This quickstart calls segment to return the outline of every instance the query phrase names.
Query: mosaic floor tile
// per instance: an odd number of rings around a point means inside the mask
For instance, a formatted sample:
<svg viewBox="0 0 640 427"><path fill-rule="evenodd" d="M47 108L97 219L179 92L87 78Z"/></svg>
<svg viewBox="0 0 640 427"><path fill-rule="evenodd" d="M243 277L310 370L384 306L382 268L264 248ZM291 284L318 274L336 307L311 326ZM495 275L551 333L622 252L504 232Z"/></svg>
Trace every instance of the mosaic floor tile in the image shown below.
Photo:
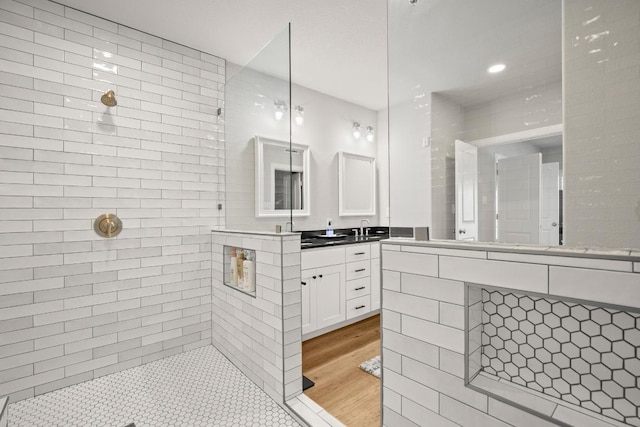
<svg viewBox="0 0 640 427"><path fill-rule="evenodd" d="M133 422L138 427L182 426L187 427L212 426L227 427L300 426L297 422L211 345L181 354L15 403L9 406L9 427L44 427L59 426L124 427Z"/></svg>

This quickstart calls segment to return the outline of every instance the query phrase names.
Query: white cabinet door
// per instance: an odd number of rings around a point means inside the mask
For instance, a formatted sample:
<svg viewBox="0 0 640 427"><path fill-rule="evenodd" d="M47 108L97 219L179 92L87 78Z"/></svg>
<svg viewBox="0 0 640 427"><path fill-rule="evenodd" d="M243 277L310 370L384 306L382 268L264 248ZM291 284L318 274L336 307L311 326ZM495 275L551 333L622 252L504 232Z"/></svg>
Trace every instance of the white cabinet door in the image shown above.
<svg viewBox="0 0 640 427"><path fill-rule="evenodd" d="M305 334L313 331L317 329L315 318L315 302L316 298L313 294L314 288L314 279L312 278L315 273L315 270L301 270L301 294L302 314L301 312L302 320L302 333Z"/></svg>
<svg viewBox="0 0 640 427"><path fill-rule="evenodd" d="M380 308L381 301L381 297L380 262L380 258L372 258L371 261L370 293L371 301L371 310L375 310Z"/></svg>
<svg viewBox="0 0 640 427"><path fill-rule="evenodd" d="M316 310L316 329L320 329L342 321L346 319L345 312L345 269L344 264L326 267L321 267L317 269L317 279L311 279L315 288L316 296L314 301Z"/></svg>

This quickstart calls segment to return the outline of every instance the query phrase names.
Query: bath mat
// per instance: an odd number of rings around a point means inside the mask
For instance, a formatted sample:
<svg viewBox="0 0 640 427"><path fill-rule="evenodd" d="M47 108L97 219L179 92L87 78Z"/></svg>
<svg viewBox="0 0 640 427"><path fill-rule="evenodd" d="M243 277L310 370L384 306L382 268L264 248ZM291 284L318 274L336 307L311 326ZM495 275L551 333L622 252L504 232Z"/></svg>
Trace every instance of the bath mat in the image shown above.
<svg viewBox="0 0 640 427"><path fill-rule="evenodd" d="M307 390L307 389L312 387L316 384L314 382L307 377L303 375L303 391Z"/></svg>
<svg viewBox="0 0 640 427"><path fill-rule="evenodd" d="M377 377L380 378L381 372L381 359L379 354L373 358L366 361L361 364L359 367L368 373Z"/></svg>

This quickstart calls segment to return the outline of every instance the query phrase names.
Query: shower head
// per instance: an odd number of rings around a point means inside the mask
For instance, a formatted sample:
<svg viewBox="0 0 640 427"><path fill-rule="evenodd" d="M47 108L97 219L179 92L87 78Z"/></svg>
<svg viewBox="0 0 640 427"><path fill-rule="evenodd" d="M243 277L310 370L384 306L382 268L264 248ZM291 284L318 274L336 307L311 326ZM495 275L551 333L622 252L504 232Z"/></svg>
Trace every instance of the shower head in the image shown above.
<svg viewBox="0 0 640 427"><path fill-rule="evenodd" d="M101 102L105 105L109 107L112 107L117 105L117 100L116 102L115 94L113 90L109 90L103 94L101 98Z"/></svg>

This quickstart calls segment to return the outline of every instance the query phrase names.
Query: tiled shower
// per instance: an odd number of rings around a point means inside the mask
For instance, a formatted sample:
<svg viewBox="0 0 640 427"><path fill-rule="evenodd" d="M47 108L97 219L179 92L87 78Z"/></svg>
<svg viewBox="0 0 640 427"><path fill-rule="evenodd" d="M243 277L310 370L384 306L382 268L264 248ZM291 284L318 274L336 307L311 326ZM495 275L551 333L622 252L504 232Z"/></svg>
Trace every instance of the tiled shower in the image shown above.
<svg viewBox="0 0 640 427"><path fill-rule="evenodd" d="M224 60L46 0L0 0L0 393L16 401L134 367L211 343L211 302L210 229L224 225L224 209L219 210L224 184L223 126L217 112L223 101ZM119 215L124 228L116 240L99 237L93 230L93 220L104 212ZM113 89L119 105L109 108L100 102L101 94Z"/></svg>

